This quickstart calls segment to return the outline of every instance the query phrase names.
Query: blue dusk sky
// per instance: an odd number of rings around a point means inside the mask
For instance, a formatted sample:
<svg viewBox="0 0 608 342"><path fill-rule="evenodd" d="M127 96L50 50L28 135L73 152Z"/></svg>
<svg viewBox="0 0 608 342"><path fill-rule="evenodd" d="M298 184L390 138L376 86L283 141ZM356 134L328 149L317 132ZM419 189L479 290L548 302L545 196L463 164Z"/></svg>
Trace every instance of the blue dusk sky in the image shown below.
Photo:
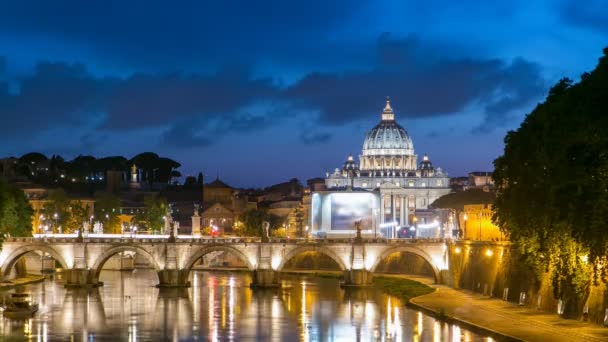
<svg viewBox="0 0 608 342"><path fill-rule="evenodd" d="M304 181L341 165L349 153L359 155L366 132L379 121L386 96L390 96L397 120L411 134L417 155L428 154L433 162L455 177L474 170L491 170L493 160L502 153L504 133L515 128L562 76L577 80L583 72L594 68L603 48L608 45L608 0L513 1L340 1L295 0L285 1L17 1L0 3L0 156L18 156L33 150L70 159L80 154L98 156L124 155L129 158L139 152L152 151L180 162L182 175L204 172L209 180L219 173L221 178L233 186L263 186L297 177Z"/></svg>

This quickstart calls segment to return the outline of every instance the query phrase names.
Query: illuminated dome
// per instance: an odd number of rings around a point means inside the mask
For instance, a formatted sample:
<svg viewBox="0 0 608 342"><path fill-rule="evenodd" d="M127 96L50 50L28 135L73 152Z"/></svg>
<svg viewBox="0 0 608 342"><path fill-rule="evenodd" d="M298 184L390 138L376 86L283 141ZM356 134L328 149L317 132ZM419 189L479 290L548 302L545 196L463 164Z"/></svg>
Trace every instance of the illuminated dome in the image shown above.
<svg viewBox="0 0 608 342"><path fill-rule="evenodd" d="M360 157L360 170L372 175L405 176L407 171L415 171L417 167L416 156L414 152L413 142L406 130L395 121L395 115L390 105L390 100L387 98L385 107L381 115L381 119L380 123L370 130L365 139Z"/></svg>
<svg viewBox="0 0 608 342"><path fill-rule="evenodd" d="M394 113L390 105L390 101L387 99L385 108L382 113L382 121L374 127L367 135L364 142L362 156L398 156L406 155L410 156L414 155L414 149L412 140L404 128L395 122L394 117Z"/></svg>

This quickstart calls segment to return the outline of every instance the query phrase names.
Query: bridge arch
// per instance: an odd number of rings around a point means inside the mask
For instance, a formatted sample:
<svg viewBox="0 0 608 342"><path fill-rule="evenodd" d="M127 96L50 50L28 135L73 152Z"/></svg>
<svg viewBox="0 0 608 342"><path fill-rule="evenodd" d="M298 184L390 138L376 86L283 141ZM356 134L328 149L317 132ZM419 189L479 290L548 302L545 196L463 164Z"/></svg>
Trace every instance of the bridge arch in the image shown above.
<svg viewBox="0 0 608 342"><path fill-rule="evenodd" d="M64 269L68 269L71 268L71 264L68 264L61 253L60 253L51 247L45 245L34 244L30 245L26 245L19 247L10 253L5 260L4 264L1 269L1 275L3 279L8 274L16 262L24 255L31 252L40 252L47 253L53 257L57 262L59 262ZM72 264L74 260L70 260Z"/></svg>
<svg viewBox="0 0 608 342"><path fill-rule="evenodd" d="M99 279L99 276L104 264L113 256L119 253L128 251L136 253L144 257L153 268L158 273L161 269L158 264L154 257L148 251L142 247L133 245L119 245L117 246L113 246L106 250L100 255L97 258L91 269L93 273L93 283L97 283Z"/></svg>
<svg viewBox="0 0 608 342"><path fill-rule="evenodd" d="M184 265L183 272L185 279L187 279L192 268L197 260L210 253L216 251L228 252L235 256L240 260L244 262L249 270L253 270L255 268L247 256L241 251L234 247L223 245L213 245L209 246L203 247L195 251Z"/></svg>
<svg viewBox="0 0 608 342"><path fill-rule="evenodd" d="M350 268L344 264L342 259L334 252L328 248L316 246L301 246L293 249L284 255L279 265L276 269L276 271L281 271L287 262L296 256L303 253L308 252L317 252L329 257L336 262L342 272Z"/></svg>
<svg viewBox="0 0 608 342"><path fill-rule="evenodd" d="M373 273L381 262L390 255L394 253L398 253L403 252L412 254L421 257L431 268L433 272L435 282L439 284L440 278L440 272L438 268L434 263L430 255L423 250L417 247L409 246L400 246L396 247L388 248L379 255L369 271Z"/></svg>

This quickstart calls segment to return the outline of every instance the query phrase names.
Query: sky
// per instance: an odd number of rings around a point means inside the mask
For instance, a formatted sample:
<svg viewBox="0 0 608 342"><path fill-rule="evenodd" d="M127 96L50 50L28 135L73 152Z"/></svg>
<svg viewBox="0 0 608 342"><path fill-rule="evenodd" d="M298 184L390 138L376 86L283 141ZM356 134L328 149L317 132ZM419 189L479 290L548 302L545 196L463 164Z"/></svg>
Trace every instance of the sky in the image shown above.
<svg viewBox="0 0 608 342"><path fill-rule="evenodd" d="M232 186L261 187L296 177L304 181L341 166L349 153L359 156L366 132L379 122L386 96L390 97L397 121L410 133L417 155L428 154L432 162L454 176L492 169L492 161L502 153L505 132L517 128L525 116L545 97L549 88L564 76L578 81L581 74L594 68L608 41L608 1L590 0L583 6L576 0L448 1L301 0L281 1L80 1L37 1L19 0L0 3L0 156L9 157L35 151L70 159L80 155L131 157L141 152L151 151L180 162L182 175L196 175L201 170L208 180L218 176Z"/></svg>

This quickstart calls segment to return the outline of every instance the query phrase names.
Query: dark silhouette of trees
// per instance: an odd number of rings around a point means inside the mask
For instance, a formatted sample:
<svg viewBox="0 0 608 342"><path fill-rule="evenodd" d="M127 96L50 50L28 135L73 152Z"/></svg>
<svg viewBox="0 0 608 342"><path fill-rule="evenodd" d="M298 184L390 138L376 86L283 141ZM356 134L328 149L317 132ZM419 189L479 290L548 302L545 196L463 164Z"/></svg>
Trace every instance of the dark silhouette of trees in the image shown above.
<svg viewBox="0 0 608 342"><path fill-rule="evenodd" d="M580 82L575 84L567 79L560 80L550 91L544 103L539 104L526 118L517 130L509 132L505 138L504 155L495 160L494 178L498 187L494 219L516 244L526 260L540 271L551 271L555 297L567 301L565 315L572 315L580 304L592 278L606 280L608 245L608 232L605 227L608 220L608 47L595 70L582 76Z"/></svg>
<svg viewBox="0 0 608 342"><path fill-rule="evenodd" d="M23 191L15 186L7 184L7 183L0 179L0 241L5 235L16 236L32 236L32 219L33 211Z"/></svg>

